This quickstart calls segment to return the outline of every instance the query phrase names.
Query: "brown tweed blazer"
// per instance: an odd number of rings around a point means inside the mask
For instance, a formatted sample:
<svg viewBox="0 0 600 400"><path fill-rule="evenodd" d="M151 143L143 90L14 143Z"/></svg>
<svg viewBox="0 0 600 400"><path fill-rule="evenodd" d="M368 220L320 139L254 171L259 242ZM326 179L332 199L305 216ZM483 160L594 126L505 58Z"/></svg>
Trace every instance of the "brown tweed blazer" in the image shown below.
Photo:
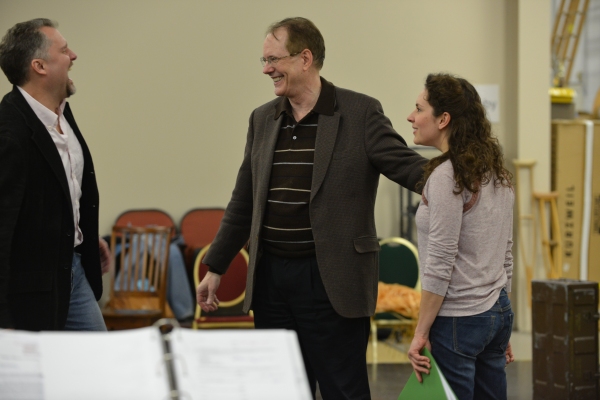
<svg viewBox="0 0 600 400"><path fill-rule="evenodd" d="M319 115L310 202L310 216L315 243L317 261L325 289L335 310L344 317L364 317L374 314L377 296L379 247L374 218L375 201L380 173L412 191L422 175L422 167L428 161L409 148L399 134L394 130L390 121L384 114L380 103L376 99L345 89L335 88L336 102L334 116ZM275 119L275 106L280 99L275 99L254 110L250 117L244 157L229 204L216 237L204 260L214 272L225 273L229 264L240 248L250 241L250 257L244 311L251 309L255 276L255 269L260 256L260 235L266 202L274 150L282 119Z"/></svg>

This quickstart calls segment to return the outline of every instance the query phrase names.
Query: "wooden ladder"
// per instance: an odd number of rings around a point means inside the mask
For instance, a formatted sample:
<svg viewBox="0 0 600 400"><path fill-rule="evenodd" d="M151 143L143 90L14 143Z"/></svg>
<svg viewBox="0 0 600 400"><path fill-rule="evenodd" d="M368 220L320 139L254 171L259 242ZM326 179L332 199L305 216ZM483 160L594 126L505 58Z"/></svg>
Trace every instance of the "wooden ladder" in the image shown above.
<svg viewBox="0 0 600 400"><path fill-rule="evenodd" d="M559 7L556 12L551 41L551 48L552 66L554 74L554 87L563 87L568 86L573 64L577 50L579 39L585 20L587 12L589 0L561 0Z"/></svg>

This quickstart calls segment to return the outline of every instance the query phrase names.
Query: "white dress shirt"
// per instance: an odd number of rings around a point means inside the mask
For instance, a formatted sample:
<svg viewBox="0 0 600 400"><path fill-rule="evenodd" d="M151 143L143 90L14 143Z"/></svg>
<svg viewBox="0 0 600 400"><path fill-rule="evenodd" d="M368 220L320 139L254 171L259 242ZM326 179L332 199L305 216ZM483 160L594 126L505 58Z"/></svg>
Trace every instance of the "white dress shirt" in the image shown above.
<svg viewBox="0 0 600 400"><path fill-rule="evenodd" d="M82 193L81 189L81 185L83 174L84 162L82 148L73 131L63 114L63 111L66 103L66 99L60 104L58 111L58 116L54 111L50 110L35 99L20 87L18 87L32 109L40 120L45 126L55 144L63 164L69 188L73 212L75 235L75 241L74 246L77 246L83 242L83 235L79 226L80 213L79 210L79 202ZM63 133L58 132L58 123Z"/></svg>

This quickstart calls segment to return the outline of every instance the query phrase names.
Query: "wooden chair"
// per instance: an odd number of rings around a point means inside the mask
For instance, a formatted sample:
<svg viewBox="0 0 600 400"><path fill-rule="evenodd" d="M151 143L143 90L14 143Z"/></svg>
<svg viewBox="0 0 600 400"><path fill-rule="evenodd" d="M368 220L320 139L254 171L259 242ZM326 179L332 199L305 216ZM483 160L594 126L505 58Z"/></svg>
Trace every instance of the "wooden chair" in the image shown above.
<svg viewBox="0 0 600 400"><path fill-rule="evenodd" d="M196 305L196 311L193 323L193 329L222 328L254 328L254 319L252 313L249 315L245 314L242 309L245 293L246 282L249 257L245 249L241 249L232 262L226 274L222 275L220 285L217 291L217 297L220 302L218 311L203 314L199 305ZM194 266L194 275L196 287L198 286L208 269L206 265L202 264L202 260L211 245L207 244L197 255Z"/></svg>
<svg viewBox="0 0 600 400"><path fill-rule="evenodd" d="M415 246L409 241L403 238L397 237L380 240L381 249L379 255L379 281L386 283L397 283L414 289L420 292L419 265L418 252ZM376 356L377 352L377 336L378 328L404 329L403 334L412 334L412 331L416 325L416 320L396 312L385 312L381 313L376 313L371 319L371 340L374 357L374 362L377 362Z"/></svg>
<svg viewBox="0 0 600 400"><path fill-rule="evenodd" d="M111 249L115 250L120 245L121 252L113 256L115 262L110 272L110 297L106 307L102 311L108 330L128 329L149 326L161 318L168 317L166 301L166 291L169 245L172 227L142 227L114 226L111 237ZM117 263L121 266L117 275L115 267Z"/></svg>
<svg viewBox="0 0 600 400"><path fill-rule="evenodd" d="M131 209L125 211L118 216L114 226L119 227L143 227L162 226L171 228L171 237L175 236L177 232L175 223L169 214L162 210L158 209Z"/></svg>
<svg viewBox="0 0 600 400"><path fill-rule="evenodd" d="M171 234L170 239L173 239L177 233L177 227L172 217L166 212L160 209L130 209L123 212L116 219L114 226L119 227L171 227ZM166 318L174 318L174 314L167 302ZM195 288L190 287L192 294L195 292ZM188 275L188 280L192 282L191 276Z"/></svg>

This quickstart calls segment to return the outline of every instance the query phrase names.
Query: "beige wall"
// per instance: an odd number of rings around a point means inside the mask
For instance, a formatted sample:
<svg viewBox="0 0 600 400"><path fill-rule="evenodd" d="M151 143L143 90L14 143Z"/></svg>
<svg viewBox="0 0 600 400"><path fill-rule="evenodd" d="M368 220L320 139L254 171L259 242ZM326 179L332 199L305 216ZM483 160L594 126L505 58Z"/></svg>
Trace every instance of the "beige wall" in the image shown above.
<svg viewBox="0 0 600 400"><path fill-rule="evenodd" d="M70 101L79 125L93 153L101 192L101 234L107 234L118 213L128 208L157 207L166 210L177 220L191 207L226 206L242 156L249 114L256 107L273 97L271 80L262 75L259 62L266 25L283 17L300 15L313 19L326 38L327 56L322 74L337 85L372 95L380 100L397 130L412 144L412 131L405 120L428 72L448 71L462 75L474 83L497 83L504 89L505 39L505 7L502 1L463 0L459 1L314 1L293 2L260 0L246 1L187 1L129 0L79 1L71 0L0 1L0 30L2 34L16 22L42 16L58 20L61 32L79 57L70 74L79 91ZM398 234L398 187L383 178L377 207L377 220L380 236ZM3 75L0 79L0 93L9 92L10 86ZM499 137L504 138L504 123L495 126Z"/></svg>
<svg viewBox="0 0 600 400"><path fill-rule="evenodd" d="M249 113L257 106L273 98L272 82L262 74L259 61L265 29L270 23L287 16L304 16L314 21L325 37L328 54L321 74L334 83L378 98L400 134L412 145L412 132L406 120L428 72L445 71L459 74L475 84L499 84L501 122L493 125L509 160L522 156L525 149L549 138L548 113L537 111L547 105L547 95L537 91L548 86L547 69L526 68L518 57L536 57L528 52L537 47L546 52L550 2L542 0L423 0L419 1L395 0L352 1L332 0L276 1L268 0L238 1L88 0L0 0L0 30L2 34L14 23L43 15L59 21L61 32L79 57L70 74L79 91L70 101L76 117L93 154L101 193L100 234L107 234L117 215L125 209L155 207L168 211L177 222L190 207L226 206L242 157ZM376 211L379 236L398 235L399 201L398 186L382 178ZM518 22L519 12L542 12L541 17ZM0 94L11 90L3 75L0 79ZM534 156L547 159L547 142ZM517 51L527 37L527 50ZM530 88L537 94L527 98ZM527 130L527 139L519 134ZM538 174L549 174L544 168Z"/></svg>

